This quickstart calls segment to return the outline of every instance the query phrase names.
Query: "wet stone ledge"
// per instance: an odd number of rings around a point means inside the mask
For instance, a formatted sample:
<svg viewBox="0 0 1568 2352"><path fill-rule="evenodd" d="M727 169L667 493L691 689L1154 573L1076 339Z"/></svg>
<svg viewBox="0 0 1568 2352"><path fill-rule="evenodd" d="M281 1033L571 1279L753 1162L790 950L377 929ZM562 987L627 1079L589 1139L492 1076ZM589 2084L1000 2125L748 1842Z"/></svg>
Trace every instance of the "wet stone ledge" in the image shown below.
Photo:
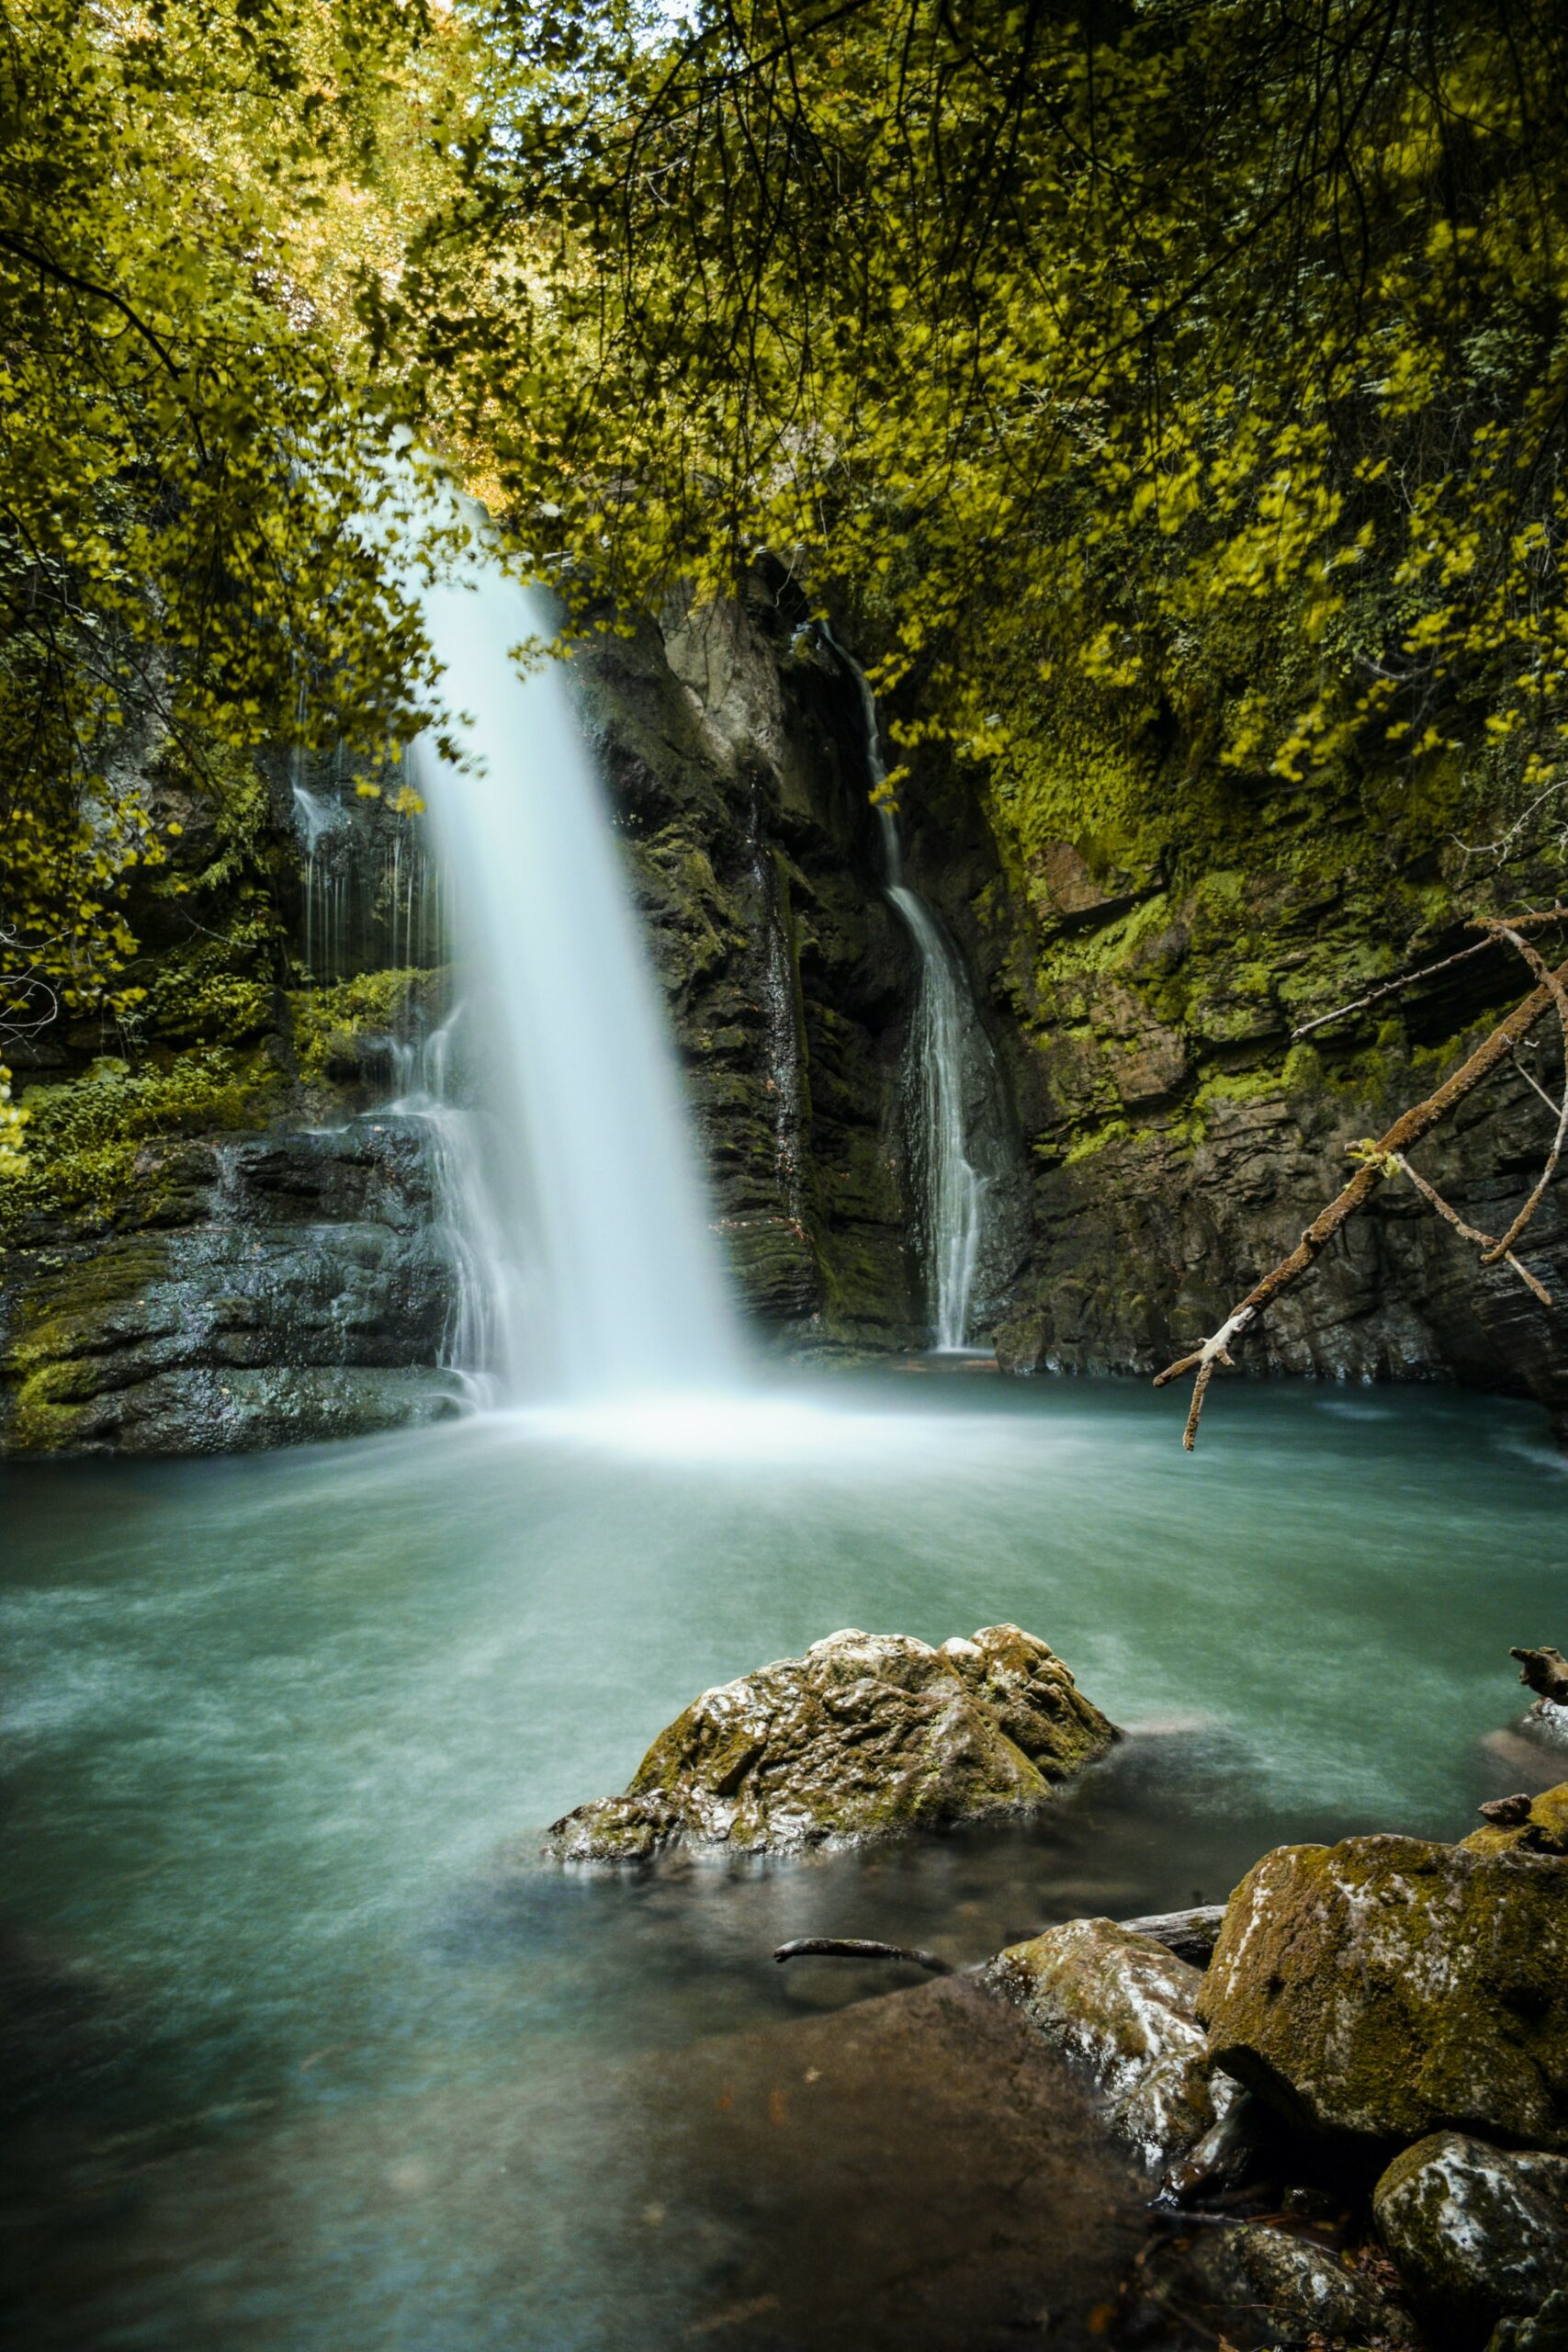
<svg viewBox="0 0 1568 2352"><path fill-rule="evenodd" d="M0 1300L0 1434L7 1450L186 1453L231 1451L365 1433L434 1418L455 1408L456 1383L437 1370L455 1298L451 1252L435 1211L428 1137L420 1122L383 1115L333 1131L150 1145L138 1156L136 1193L109 1232L73 1241L24 1233L8 1256Z"/></svg>

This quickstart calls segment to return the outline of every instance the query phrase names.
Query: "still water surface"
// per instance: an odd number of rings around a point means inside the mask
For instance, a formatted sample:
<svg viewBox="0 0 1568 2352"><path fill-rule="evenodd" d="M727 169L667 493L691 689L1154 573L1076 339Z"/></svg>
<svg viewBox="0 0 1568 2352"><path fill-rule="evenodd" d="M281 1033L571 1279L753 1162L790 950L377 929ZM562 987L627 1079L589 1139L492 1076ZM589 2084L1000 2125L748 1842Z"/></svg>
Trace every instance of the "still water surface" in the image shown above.
<svg viewBox="0 0 1568 2352"><path fill-rule="evenodd" d="M1180 1453L1181 1405L1134 1386L887 1374L696 1413L515 1416L349 1446L194 1464L17 1465L2 1485L6 1912L58 1960L92 1963L100 2007L60 2043L50 2133L23 2140L22 2221L52 2217L25 2307L35 2343L161 2348L220 2343L303 2352L657 2347L690 2335L691 2263L626 2220L665 2210L637 2168L631 2067L676 2066L692 2045L829 2007L904 1981L894 1972L770 1961L774 1942L810 1932L891 1937L967 1961L1057 1917L1218 1900L1269 1843L1369 1826L1461 1835L1479 1799L1517 1784L1483 1741L1518 1715L1508 1645L1562 1638L1568 1481L1529 1409L1447 1394L1226 1386L1213 1396L1198 1456ZM538 1829L570 1804L623 1784L650 1736L697 1691L847 1624L938 1640L1008 1618L1046 1637L1109 1713L1141 1734L1039 1825L773 1864L676 1864L641 1877L565 1874L536 1860Z"/></svg>

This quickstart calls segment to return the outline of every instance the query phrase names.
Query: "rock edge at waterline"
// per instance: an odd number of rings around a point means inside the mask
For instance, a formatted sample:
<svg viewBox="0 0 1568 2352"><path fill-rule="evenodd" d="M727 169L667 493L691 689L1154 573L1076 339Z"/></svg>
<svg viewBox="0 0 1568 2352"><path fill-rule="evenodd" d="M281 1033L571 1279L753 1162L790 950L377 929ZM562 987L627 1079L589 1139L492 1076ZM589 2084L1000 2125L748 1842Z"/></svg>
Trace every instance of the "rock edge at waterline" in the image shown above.
<svg viewBox="0 0 1568 2352"><path fill-rule="evenodd" d="M941 1828L1038 1806L1106 1753L1120 1733L1078 1690L1071 1672L1041 1639L1004 1623L934 1646L907 1636L840 1631L813 1645L802 1657L781 1660L703 1694L655 1740L625 1793L581 1805L551 1826L547 1850L564 1861L640 1861L680 1841L749 1852L784 1849L829 1840L858 1841L915 1828Z"/></svg>

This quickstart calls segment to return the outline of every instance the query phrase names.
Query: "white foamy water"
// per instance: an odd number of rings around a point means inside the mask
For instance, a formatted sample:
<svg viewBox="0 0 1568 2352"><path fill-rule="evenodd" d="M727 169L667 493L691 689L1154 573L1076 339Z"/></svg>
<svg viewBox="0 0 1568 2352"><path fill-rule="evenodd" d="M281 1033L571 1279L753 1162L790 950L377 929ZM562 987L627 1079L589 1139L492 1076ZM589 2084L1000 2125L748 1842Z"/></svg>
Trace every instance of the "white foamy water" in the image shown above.
<svg viewBox="0 0 1568 2352"><path fill-rule="evenodd" d="M934 1347L941 1353L961 1352L967 1343L987 1182L969 1159L964 1076L964 1036L974 1022L966 978L956 950L925 899L904 880L901 842L896 818L885 804L879 810L886 896L911 935L919 957L919 983L911 1032L908 1088L911 1111L911 1144L919 1192L931 1288ZM874 788L887 782L875 700L863 669L827 631L828 640L857 685L863 709L867 770Z"/></svg>
<svg viewBox="0 0 1568 2352"><path fill-rule="evenodd" d="M412 755L446 883L482 1115L446 1142L475 1156L450 1192L486 1308L468 1327L482 1335L491 1361L467 1368L490 1375L495 1396L606 1396L727 1386L739 1375L739 1351L655 978L647 959L604 791L555 662L519 676L515 650L554 632L547 601L508 579L477 532L474 555L420 597L465 766L446 761L427 736Z"/></svg>

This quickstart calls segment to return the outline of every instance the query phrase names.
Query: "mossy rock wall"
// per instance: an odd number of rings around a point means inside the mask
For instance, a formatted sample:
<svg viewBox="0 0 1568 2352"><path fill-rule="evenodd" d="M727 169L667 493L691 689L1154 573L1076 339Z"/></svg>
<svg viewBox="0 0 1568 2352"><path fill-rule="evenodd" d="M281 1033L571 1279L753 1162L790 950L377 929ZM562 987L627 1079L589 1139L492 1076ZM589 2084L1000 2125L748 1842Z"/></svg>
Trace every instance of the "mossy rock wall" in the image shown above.
<svg viewBox="0 0 1568 2352"><path fill-rule="evenodd" d="M143 786L172 849L130 910L146 986L136 1016L108 1030L94 1020L61 1018L13 1048L28 1119L26 1165L0 1181L0 1445L10 1451L201 1453L362 1433L452 1409L457 1384L439 1370L454 1310L454 1263L435 1203L428 1136L419 1122L373 1113L394 1091L395 1043L444 997L439 971L361 970L322 988L301 986L299 921L304 859L287 774L193 780L152 772ZM381 869L391 870L413 839L409 821L344 777L343 825L360 835L371 882L350 956L392 935L375 906Z"/></svg>
<svg viewBox="0 0 1568 2352"><path fill-rule="evenodd" d="M1480 865L1454 845L1497 830L1494 781L1455 759L1416 786L1404 771L1337 771L1303 785L1223 771L1206 758L1201 717L1127 718L1081 697L1009 712L1012 747L988 770L961 770L923 748L899 809L908 876L942 915L969 965L998 1072L981 1108L989 1223L976 1331L1013 1371L1150 1373L1222 1317L1345 1180L1346 1149L1429 1089L1524 986L1522 971L1495 950L1302 1040L1292 1030L1391 974L1468 945L1471 912L1561 894L1549 863ZM911 944L886 900L858 691L786 582L760 570L737 602L698 612L676 599L657 621L583 645L572 673L633 868L740 1299L756 1329L793 1353L857 1353L921 1345L928 1328L904 1112L904 1067L917 975ZM90 1340L159 1231L199 1244L216 1293L228 1248L249 1249L249 1212L213 1177L242 1142L352 1125L395 1094L392 1041L438 1019L446 986L412 815L399 810L395 776L352 777L323 763L201 786L169 765L146 778L146 798L170 850L133 908L146 999L129 1030L62 1019L14 1054L35 1148L28 1172L0 1186L0 1419L12 1443L133 1443L137 1415L96 1406L132 1360ZM1402 1185L1390 1185L1247 1341L1244 1368L1352 1377L1452 1377L1568 1407L1568 1319L1542 1310L1506 1269L1489 1271ZM265 1341L252 1327L250 1373L428 1371L450 1299L429 1246L418 1300L409 1261L429 1177L408 1175L367 1220L353 1182L335 1174L306 1215L336 1273L300 1281L298 1318L280 1272ZM1416 1155L1425 1171L1476 1226L1500 1230L1540 1163L1551 1121L1523 1074L1511 1069ZM300 795L327 818L315 876L345 866L364 881L352 915L313 940L314 986L302 986L308 914ZM1568 1226L1549 1197L1525 1254L1555 1295L1568 1295ZM379 1363L366 1363L359 1309L378 1281L399 1291ZM231 1334L183 1371L220 1371L242 1343ZM149 1409L141 1423L177 1442L180 1413ZM367 1272L366 1223L378 1227L383 1272ZM1558 1066L1546 1049L1532 1065L1550 1090ZM179 1370L145 1356L138 1379ZM275 1398L255 1429L284 1428Z"/></svg>
<svg viewBox="0 0 1568 2352"><path fill-rule="evenodd" d="M1349 1177L1348 1148L1423 1097L1533 983L1517 958L1495 947L1299 1040L1292 1031L1393 977L1474 944L1471 916L1562 897L1556 855L1481 859L1462 849L1502 830L1507 794L1484 756L1416 780L1408 770L1337 768L1301 784L1224 770L1205 755L1201 726L1127 718L1080 695L1013 713L1014 741L991 770L918 775L913 825L926 879L982 978L1009 1069L1032 1172L1030 1254L995 1332L1003 1364L1017 1371L1152 1373L1216 1325ZM1568 1411L1568 1317L1542 1309L1506 1269L1489 1269L1402 1183L1388 1185L1246 1343L1243 1369L1349 1378L1452 1378L1540 1397L1561 1420ZM1522 1072L1510 1066L1414 1155L1423 1173L1482 1230L1501 1232L1544 1162L1553 1120ZM1542 1205L1523 1254L1556 1298L1568 1295L1568 1226L1558 1193ZM1550 1091L1561 1080L1562 1056L1546 1023L1527 1062Z"/></svg>

